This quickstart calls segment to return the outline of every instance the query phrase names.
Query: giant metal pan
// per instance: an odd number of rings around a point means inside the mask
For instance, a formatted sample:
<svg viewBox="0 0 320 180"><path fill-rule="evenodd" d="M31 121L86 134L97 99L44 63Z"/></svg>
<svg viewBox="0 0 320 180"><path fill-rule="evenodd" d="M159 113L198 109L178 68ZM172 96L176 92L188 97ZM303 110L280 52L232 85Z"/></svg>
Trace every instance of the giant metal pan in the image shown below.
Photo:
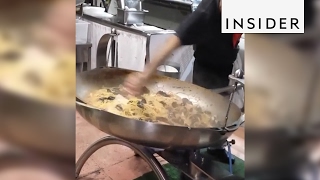
<svg viewBox="0 0 320 180"><path fill-rule="evenodd" d="M89 71L83 72L77 75L77 98L84 101L84 103L78 102L76 106L78 112L90 123L102 131L106 133L128 141L146 146L160 148L198 148L207 147L216 143L220 143L226 140L239 126L240 122L238 121L241 115L239 108L232 103L227 124L227 129L223 128L226 113L228 105L228 100L224 98L220 95L200 87L168 77L155 75L147 85L147 88L152 92L156 92L160 90L177 94L182 97L186 97L198 105L214 114L221 123L221 127L205 128L194 128L182 127L158 124L131 119L116 115L103 110L96 109L89 105L84 104L87 94L93 91L105 87L115 87L119 86L127 75L133 71L126 70L115 68L100 68Z"/></svg>

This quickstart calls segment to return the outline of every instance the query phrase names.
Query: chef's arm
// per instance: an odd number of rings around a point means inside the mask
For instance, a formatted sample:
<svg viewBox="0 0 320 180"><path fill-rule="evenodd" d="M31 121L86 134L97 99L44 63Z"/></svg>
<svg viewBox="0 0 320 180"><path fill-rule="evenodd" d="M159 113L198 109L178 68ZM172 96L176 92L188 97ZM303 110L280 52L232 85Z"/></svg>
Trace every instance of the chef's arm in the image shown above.
<svg viewBox="0 0 320 180"><path fill-rule="evenodd" d="M154 58L147 64L145 69L144 71L147 76L149 76L153 74L156 71L157 67L161 65L168 57L174 50L181 46L181 42L179 38L175 35L173 35L168 38L168 39L159 49Z"/></svg>
<svg viewBox="0 0 320 180"><path fill-rule="evenodd" d="M196 10L192 13L181 23L176 31L176 34L171 36L159 49L158 53L155 56L146 67L144 72L145 75L149 76L154 73L159 65L161 65L174 50L183 45L191 45L200 43L208 39L213 34L213 30L211 25L214 20L215 11L219 10L218 6L217 1L211 0L202 0Z"/></svg>

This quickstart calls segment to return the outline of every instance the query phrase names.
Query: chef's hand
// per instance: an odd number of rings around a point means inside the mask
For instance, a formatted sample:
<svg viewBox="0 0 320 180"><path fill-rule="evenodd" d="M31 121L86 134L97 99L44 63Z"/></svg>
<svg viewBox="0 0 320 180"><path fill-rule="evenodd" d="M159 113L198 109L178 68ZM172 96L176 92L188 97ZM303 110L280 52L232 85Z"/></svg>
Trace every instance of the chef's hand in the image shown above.
<svg viewBox="0 0 320 180"><path fill-rule="evenodd" d="M128 76L125 80L123 84L123 90L127 93L134 96L137 96L142 94L143 87L144 87L149 79L150 76L147 73L143 72L136 72L128 75Z"/></svg>

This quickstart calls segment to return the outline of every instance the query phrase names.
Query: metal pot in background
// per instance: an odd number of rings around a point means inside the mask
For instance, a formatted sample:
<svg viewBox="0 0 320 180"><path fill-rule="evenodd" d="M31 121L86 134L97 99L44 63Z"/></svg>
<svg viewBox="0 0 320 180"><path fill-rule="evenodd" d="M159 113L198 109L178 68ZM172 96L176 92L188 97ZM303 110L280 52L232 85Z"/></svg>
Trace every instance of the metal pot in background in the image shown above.
<svg viewBox="0 0 320 180"><path fill-rule="evenodd" d="M118 22L122 24L128 25L139 24L137 25L142 24L144 23L145 13L149 12L145 10L141 11L133 10L129 10L118 8L117 10L117 14Z"/></svg>
<svg viewBox="0 0 320 180"><path fill-rule="evenodd" d="M158 67L157 70L157 74L173 78L178 79L180 79L181 70L180 69L180 64L173 62L169 62L165 64Z"/></svg>

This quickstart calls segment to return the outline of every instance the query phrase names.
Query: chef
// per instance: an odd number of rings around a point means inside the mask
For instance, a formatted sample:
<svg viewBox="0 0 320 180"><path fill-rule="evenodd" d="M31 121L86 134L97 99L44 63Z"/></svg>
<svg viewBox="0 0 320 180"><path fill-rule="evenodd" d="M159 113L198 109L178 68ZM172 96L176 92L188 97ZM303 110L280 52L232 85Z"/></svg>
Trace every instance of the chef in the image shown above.
<svg viewBox="0 0 320 180"><path fill-rule="evenodd" d="M195 58L193 74L193 83L199 86L209 89L216 89L225 87L229 85L228 75L232 73L233 63L237 59L238 49L238 44L241 34L221 34L221 0L202 0L197 9L182 22L176 31L176 34L171 36L164 45L160 47L157 53L147 66L144 71L130 74L124 82L124 90L133 95L139 95L142 89L152 74L156 72L157 67L163 63L172 52L181 46L186 45L195 45L195 51L194 56ZM209 148L208 152L214 155L224 162L228 164L228 157L224 149L224 141L215 147Z"/></svg>

